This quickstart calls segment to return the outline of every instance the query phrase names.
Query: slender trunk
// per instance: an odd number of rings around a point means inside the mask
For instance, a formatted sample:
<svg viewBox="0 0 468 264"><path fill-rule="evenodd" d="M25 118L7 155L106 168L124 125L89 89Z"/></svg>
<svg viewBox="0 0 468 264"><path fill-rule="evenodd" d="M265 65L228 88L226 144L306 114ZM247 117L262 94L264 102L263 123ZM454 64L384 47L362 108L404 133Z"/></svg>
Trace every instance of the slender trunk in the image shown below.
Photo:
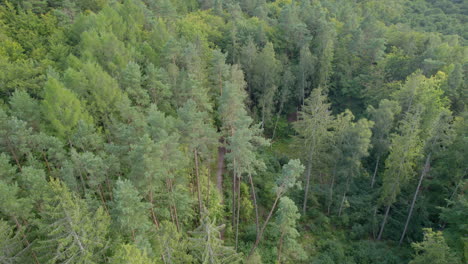
<svg viewBox="0 0 468 264"><path fill-rule="evenodd" d="M255 213L256 227L256 234L258 237L259 231L259 219L258 210L258 206L256 198L255 188L253 182L252 176L249 172L249 180L251 187L253 200L254 202Z"/></svg>
<svg viewBox="0 0 468 264"><path fill-rule="evenodd" d="M155 214L154 210L153 195L153 191L151 190L149 194L149 195L151 206L150 210L153 222L156 227L156 229L159 229L159 223Z"/></svg>
<svg viewBox="0 0 468 264"><path fill-rule="evenodd" d="M332 180L329 193L329 200L328 204L327 213L329 215L331 211L331 207L333 202L333 195L335 179L336 175L336 171L337 163L335 163L335 165L333 169Z"/></svg>
<svg viewBox="0 0 468 264"><path fill-rule="evenodd" d="M31 248L31 253L34 260L35 264L39 264L39 262L37 256L33 250ZM20 231L21 227L22 227L18 220L16 216L13 216L13 218L16 224L18 231ZM30 243L29 241L24 233L22 233L22 236L26 244L26 247L30 247Z"/></svg>
<svg viewBox="0 0 468 264"><path fill-rule="evenodd" d="M209 205L210 197L211 186L211 182L210 178L211 174L211 170L209 166L208 167L208 173L206 179L207 177L207 191L205 204L206 202L208 208Z"/></svg>
<svg viewBox="0 0 468 264"><path fill-rule="evenodd" d="M233 228L235 226L236 206L236 176L237 178L236 171L236 163L234 159L233 164L233 175L232 182L233 180L232 187L232 205L231 209L232 217L231 216L232 224Z"/></svg>
<svg viewBox="0 0 468 264"><path fill-rule="evenodd" d="M340 205L339 212L338 216L342 216L341 215L343 208L346 197L347 192L349 188L349 183L351 176L348 176L347 178L345 190L343 194L343 197Z"/></svg>
<svg viewBox="0 0 468 264"><path fill-rule="evenodd" d="M266 227L273 213L274 209L275 209L279 199L281 196L282 195L278 194L270 211L261 229L259 235L258 233L257 238L250 252L248 257L250 257L254 252L257 247L258 247L259 243L261 240Z"/></svg>
<svg viewBox="0 0 468 264"><path fill-rule="evenodd" d="M306 175L306 184L304 192L303 212L304 217L305 216L307 207L307 203L308 193L309 189L311 172L312 166L312 150L309 154L309 161L307 166Z"/></svg>
<svg viewBox="0 0 468 264"><path fill-rule="evenodd" d="M200 183L199 173L198 158L197 150L195 148L194 153L195 165L196 171L196 175L197 193L198 200L199 212L201 216L202 210L202 202L201 198Z"/></svg>
<svg viewBox="0 0 468 264"><path fill-rule="evenodd" d="M110 202L111 201L113 200L113 195L112 188L110 182L110 180L106 172L106 183L108 190Z"/></svg>
<svg viewBox="0 0 468 264"><path fill-rule="evenodd" d="M219 147L218 148L218 154L217 169L216 178L217 188L221 196L223 196L223 179L224 163L225 147L221 146Z"/></svg>
<svg viewBox="0 0 468 264"><path fill-rule="evenodd" d="M428 172L430 167L430 161L431 153L429 153L426 159L425 164L421 173L421 175L416 189L414 195L411 205L403 231L401 237L399 241L399 245L401 245L405 236L408 227L414 208L415 203L417 199L418 194L423 180L425 176Z"/></svg>
<svg viewBox="0 0 468 264"><path fill-rule="evenodd" d="M342 213L343 206L346 198L346 190L343 194L342 200L340 206L338 216L340 217Z"/></svg>
<svg viewBox="0 0 468 264"><path fill-rule="evenodd" d="M103 206L108 215L109 215L109 211L107 207L105 198L103 192L101 184L98 184L99 192L100 197L103 204Z"/></svg>
<svg viewBox="0 0 468 264"><path fill-rule="evenodd" d="M85 181L82 173L81 168L77 169L79 170L79 175L81 184L83 191L83 197L86 193Z"/></svg>
<svg viewBox="0 0 468 264"><path fill-rule="evenodd" d="M238 247L238 240L239 228L240 210L240 202L241 198L240 191L240 178L238 178L237 181L237 201L236 226L236 236L235 247L236 251Z"/></svg>
<svg viewBox="0 0 468 264"><path fill-rule="evenodd" d="M44 151L42 151L42 155L44 159L46 166L48 170L49 174L51 174L51 169L46 155Z"/></svg>
<svg viewBox="0 0 468 264"><path fill-rule="evenodd" d="M377 173L380 160L380 155L378 155L377 158L375 167L371 182L371 187L372 189L375 183L376 175Z"/></svg>
<svg viewBox="0 0 468 264"><path fill-rule="evenodd" d="M180 232L180 225L178 217L177 209L176 205L174 201L174 199L170 199L172 200L172 205L174 213L175 222L176 226L178 232ZM173 180L171 179L169 179L169 186L172 197L174 192L173 189Z"/></svg>
<svg viewBox="0 0 468 264"><path fill-rule="evenodd" d="M377 208L378 210L377 205L374 209L374 212L372 222L372 232L373 238L375 241L376 237L376 233L375 226L376 222Z"/></svg>
<svg viewBox="0 0 468 264"><path fill-rule="evenodd" d="M377 240L381 240L384 229L389 213L391 205L392 204L389 204L386 209L385 215L381 225L380 231L378 235Z"/></svg>
<svg viewBox="0 0 468 264"><path fill-rule="evenodd" d="M458 189L462 183L462 180L466 174L468 168L465 168L465 169L462 175L461 176L459 181L455 187L455 188L450 196L449 201L452 201L454 196L455 196L458 191Z"/></svg>
<svg viewBox="0 0 468 264"><path fill-rule="evenodd" d="M7 141L8 148L10 151L10 152L15 160L16 163L18 167L19 171L22 171L22 168L20 163L19 160L18 155L17 157L16 153L12 147L9 139L8 137L6 143Z"/></svg>
<svg viewBox="0 0 468 264"><path fill-rule="evenodd" d="M280 236L278 248L277 253L277 263L281 264L281 255L283 243L284 236L284 232L282 231Z"/></svg>
<svg viewBox="0 0 468 264"><path fill-rule="evenodd" d="M284 99L282 98L280 103L279 112L278 110L277 115L273 131L271 140L273 141L274 137L275 138L277 126L280 116L281 112L283 111L284 103Z"/></svg>
<svg viewBox="0 0 468 264"><path fill-rule="evenodd" d="M261 128L264 129L265 121L265 104L262 104L262 117Z"/></svg>

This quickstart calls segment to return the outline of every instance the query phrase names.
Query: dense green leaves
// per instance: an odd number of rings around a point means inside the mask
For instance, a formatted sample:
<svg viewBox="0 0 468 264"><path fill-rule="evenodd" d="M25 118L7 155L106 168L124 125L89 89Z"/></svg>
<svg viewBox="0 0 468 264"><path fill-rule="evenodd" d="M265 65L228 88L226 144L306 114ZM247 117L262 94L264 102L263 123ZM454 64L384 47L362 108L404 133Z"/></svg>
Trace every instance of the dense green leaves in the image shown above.
<svg viewBox="0 0 468 264"><path fill-rule="evenodd" d="M466 5L463 1L403 0L388 1L306 0L188 0L13 0L0 2L0 263L251 263L465 263L468 255L466 236L467 117L466 106ZM399 236L401 246L394 246Z"/></svg>

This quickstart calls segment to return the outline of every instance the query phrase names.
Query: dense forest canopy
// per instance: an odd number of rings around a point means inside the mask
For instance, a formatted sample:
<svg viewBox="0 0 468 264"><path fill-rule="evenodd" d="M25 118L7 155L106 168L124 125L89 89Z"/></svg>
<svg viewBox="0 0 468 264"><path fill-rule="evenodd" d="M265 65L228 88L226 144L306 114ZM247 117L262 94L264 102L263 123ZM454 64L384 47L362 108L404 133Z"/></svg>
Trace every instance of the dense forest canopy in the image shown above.
<svg viewBox="0 0 468 264"><path fill-rule="evenodd" d="M136 264L207 263L420 264L459 264L468 262L468 124L467 99L468 48L468 1L459 0L96 0L12 0L0 2L0 263L132 263Z"/></svg>

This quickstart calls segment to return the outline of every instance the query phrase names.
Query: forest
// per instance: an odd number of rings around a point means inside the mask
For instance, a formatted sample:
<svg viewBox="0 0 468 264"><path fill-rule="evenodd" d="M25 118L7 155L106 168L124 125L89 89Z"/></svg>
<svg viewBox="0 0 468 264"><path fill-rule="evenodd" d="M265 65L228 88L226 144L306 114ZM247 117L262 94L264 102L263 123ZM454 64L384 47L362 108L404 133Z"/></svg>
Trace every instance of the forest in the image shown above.
<svg viewBox="0 0 468 264"><path fill-rule="evenodd" d="M0 264L157 264L300 263L323 264L468 264L468 81L468 1L454 0L0 0Z"/></svg>

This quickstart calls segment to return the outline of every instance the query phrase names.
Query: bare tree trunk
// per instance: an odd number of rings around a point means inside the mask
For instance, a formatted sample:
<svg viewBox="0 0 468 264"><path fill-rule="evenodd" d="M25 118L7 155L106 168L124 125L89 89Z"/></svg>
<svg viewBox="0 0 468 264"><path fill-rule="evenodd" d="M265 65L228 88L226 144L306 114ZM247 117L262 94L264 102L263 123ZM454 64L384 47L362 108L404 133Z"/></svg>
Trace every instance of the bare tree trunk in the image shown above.
<svg viewBox="0 0 468 264"><path fill-rule="evenodd" d="M259 243L261 240L266 227L271 217L281 195L277 195L277 196L271 209L261 229L259 234L257 236L255 243L250 252L248 258L252 255L257 247L258 247Z"/></svg>
<svg viewBox="0 0 468 264"><path fill-rule="evenodd" d="M180 225L179 221L178 216L176 205L173 199L171 199L172 201L172 205L174 213L175 222L176 226L178 232L180 232ZM171 194L173 194L174 193L173 188L173 180L171 179L169 179L169 186Z"/></svg>
<svg viewBox="0 0 468 264"><path fill-rule="evenodd" d="M374 212L372 222L372 233L374 241L376 239L376 235L375 224L376 220L375 218L377 214L377 208L378 210L377 205L374 209Z"/></svg>
<svg viewBox="0 0 468 264"><path fill-rule="evenodd" d="M156 227L156 229L159 229L159 223L156 216L154 212L153 193L152 189L149 194L149 195L151 206L150 210L153 222Z"/></svg>
<svg viewBox="0 0 468 264"><path fill-rule="evenodd" d="M107 204L104 196L103 191L101 184L98 184L99 193L101 200L103 204L103 206L108 215L110 215L109 212L108 207L107 209Z"/></svg>
<svg viewBox="0 0 468 264"><path fill-rule="evenodd" d="M386 209L385 215L383 220L381 226L379 234L377 238L377 240L381 240L384 229L389 213L391 205L392 204L389 204Z"/></svg>
<svg viewBox="0 0 468 264"><path fill-rule="evenodd" d="M311 172L312 166L312 150L309 155L309 159L306 172L306 184L304 192L303 212L304 217L305 216L307 207L307 203L308 193L309 189Z"/></svg>
<svg viewBox="0 0 468 264"><path fill-rule="evenodd" d="M373 175L371 182L371 187L372 189L375 183L376 175L377 173L380 160L380 154L377 158L375 167Z"/></svg>
<svg viewBox="0 0 468 264"><path fill-rule="evenodd" d="M336 174L336 168L337 164L335 164L333 171L332 180L329 193L329 201L327 210L327 214L329 215L331 211L331 207L333 202L333 195L334 185Z"/></svg>
<svg viewBox="0 0 468 264"><path fill-rule="evenodd" d="M353 176L348 176L347 178L345 190L343 194L343 197L340 205L339 212L338 216L342 216L341 215L343 208L346 197L347 192L349 188L349 184L350 178Z"/></svg>
<svg viewBox="0 0 468 264"><path fill-rule="evenodd" d="M238 178L237 181L237 201L236 226L236 236L235 247L236 251L238 247L238 241L239 227L240 209L240 202L241 198L240 189L240 178Z"/></svg>
<svg viewBox="0 0 468 264"><path fill-rule="evenodd" d="M199 210L200 216L202 212L202 202L201 197L200 182L199 171L198 160L198 156L196 148L194 151L195 166L196 170L197 192L198 202Z"/></svg>
<svg viewBox="0 0 468 264"><path fill-rule="evenodd" d="M232 187L232 204L231 208L232 218L232 224L233 228L235 225L236 207L236 184L237 180L236 179L237 175L236 174L235 161L234 159L233 164L234 164L233 169L234 170L233 175L232 182L233 180Z"/></svg>
<svg viewBox="0 0 468 264"><path fill-rule="evenodd" d="M259 221L258 208L258 204L257 204L255 188L253 182L252 176L249 172L249 180L251 187L253 200L254 202L255 213L256 221L256 234L258 237L259 231Z"/></svg>
<svg viewBox="0 0 468 264"><path fill-rule="evenodd" d="M416 202L420 187L425 176L428 172L430 168L430 161L431 153L429 153L426 159L425 164L421 173L421 175L416 189L414 195L409 212L407 218L399 243L399 245L401 245L405 236L408 227L414 208L415 202Z"/></svg>
<svg viewBox="0 0 468 264"><path fill-rule="evenodd" d="M223 196L223 182L224 162L224 157L226 149L222 146L218 147L218 152L217 171L216 175L217 183L217 188L221 196Z"/></svg>
<svg viewBox="0 0 468 264"><path fill-rule="evenodd" d="M283 243L284 236L284 232L281 232L277 253L277 263L281 264L281 255Z"/></svg>

